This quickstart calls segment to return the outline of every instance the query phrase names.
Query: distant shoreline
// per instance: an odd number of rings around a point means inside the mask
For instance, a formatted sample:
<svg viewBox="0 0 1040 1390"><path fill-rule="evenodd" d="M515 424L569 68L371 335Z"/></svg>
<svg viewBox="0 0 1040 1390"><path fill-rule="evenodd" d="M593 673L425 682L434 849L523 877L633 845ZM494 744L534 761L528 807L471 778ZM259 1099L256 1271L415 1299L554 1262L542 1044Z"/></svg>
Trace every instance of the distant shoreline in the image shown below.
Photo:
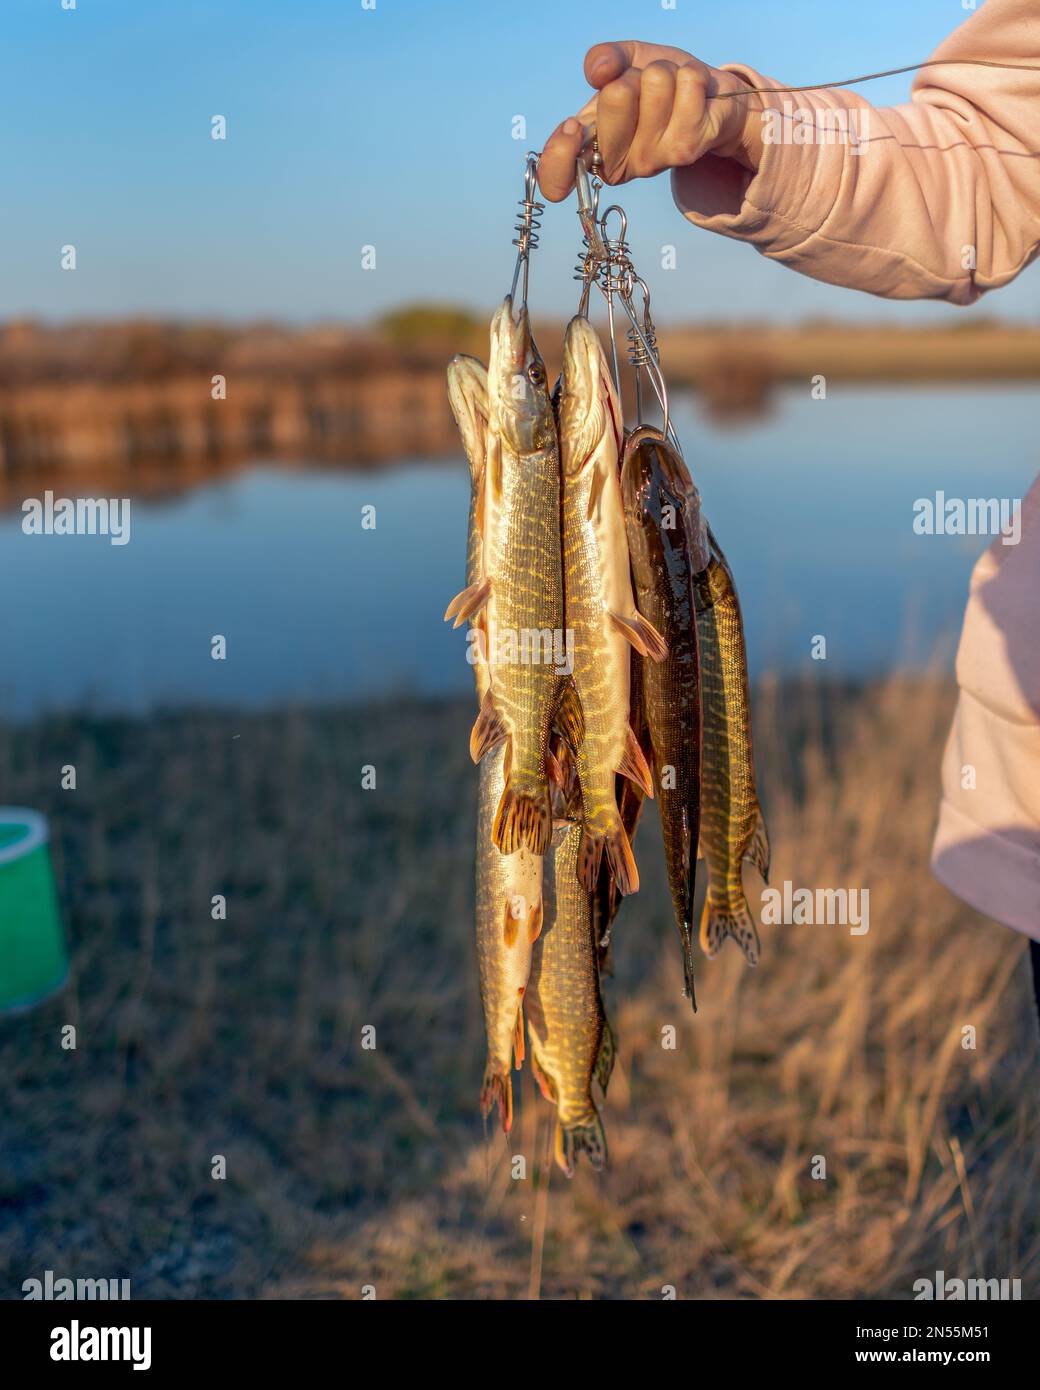
<svg viewBox="0 0 1040 1390"><path fill-rule="evenodd" d="M378 466L407 457L441 457L458 452L457 436L447 403L443 369L455 351L486 356L486 325L475 316L423 307L399 312L369 330L333 325L297 330L268 325L117 323L46 326L21 322L0 327L0 506L9 506L31 486L114 486L129 478L137 492L175 490L228 470L249 459L311 459L341 466ZM916 328L812 322L792 328L750 324L673 327L659 331L660 353L670 386L698 390L710 411L721 419L762 413L777 386L839 382L920 384L1040 381L1040 329L985 320ZM558 371L562 324L542 320L535 327L551 375Z"/></svg>

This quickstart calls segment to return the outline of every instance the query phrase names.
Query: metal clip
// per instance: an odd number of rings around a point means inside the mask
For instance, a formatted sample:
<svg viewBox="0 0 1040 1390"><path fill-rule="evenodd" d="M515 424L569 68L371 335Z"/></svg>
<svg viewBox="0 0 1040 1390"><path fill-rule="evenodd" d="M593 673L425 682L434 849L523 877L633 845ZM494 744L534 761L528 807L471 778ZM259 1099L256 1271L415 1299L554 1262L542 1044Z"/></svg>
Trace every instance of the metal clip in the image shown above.
<svg viewBox="0 0 1040 1390"><path fill-rule="evenodd" d="M512 242L518 249L510 295L511 300L515 300L521 269L523 270L523 290L522 305L527 307L530 253L539 245L539 231L544 204L535 199L540 152L528 151L526 158L524 181L524 196L519 202L521 213L515 227L517 235Z"/></svg>

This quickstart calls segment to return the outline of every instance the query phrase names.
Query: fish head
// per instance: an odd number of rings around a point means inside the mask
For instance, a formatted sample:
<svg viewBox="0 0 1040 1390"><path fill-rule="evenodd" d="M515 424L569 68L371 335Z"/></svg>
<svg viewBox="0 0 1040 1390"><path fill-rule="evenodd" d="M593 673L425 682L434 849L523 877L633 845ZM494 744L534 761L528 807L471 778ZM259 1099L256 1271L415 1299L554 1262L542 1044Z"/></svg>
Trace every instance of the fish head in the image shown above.
<svg viewBox="0 0 1040 1390"><path fill-rule="evenodd" d="M496 428L504 443L516 454L524 455L544 450L555 440L555 422L545 366L532 334L526 304L514 315L511 297L507 296L492 320L488 377L489 400Z"/></svg>
<svg viewBox="0 0 1040 1390"><path fill-rule="evenodd" d="M460 353L453 358L447 369L449 402L462 439L474 482L478 481L485 465L489 408L487 371L479 359Z"/></svg>
<svg viewBox="0 0 1040 1390"><path fill-rule="evenodd" d="M706 568L710 559L706 524L703 517L699 492L693 483L685 463L673 446L655 426L644 426L633 432L626 442L621 469L622 498L627 520L633 521L648 534L660 535L662 544L676 544L680 539L689 548L691 561L696 571Z"/></svg>
<svg viewBox="0 0 1040 1390"><path fill-rule="evenodd" d="M626 517L635 519L640 527L655 533L663 528L667 530L682 524L688 501L682 478L675 469L676 458L670 446L655 426L642 426L628 435L621 461L621 491Z"/></svg>
<svg viewBox="0 0 1040 1390"><path fill-rule="evenodd" d="M623 426L619 397L598 335L587 318L577 315L569 322L565 335L559 409L561 460L565 476L573 477L579 474L595 453L598 445L608 437L612 439L616 453L620 456Z"/></svg>

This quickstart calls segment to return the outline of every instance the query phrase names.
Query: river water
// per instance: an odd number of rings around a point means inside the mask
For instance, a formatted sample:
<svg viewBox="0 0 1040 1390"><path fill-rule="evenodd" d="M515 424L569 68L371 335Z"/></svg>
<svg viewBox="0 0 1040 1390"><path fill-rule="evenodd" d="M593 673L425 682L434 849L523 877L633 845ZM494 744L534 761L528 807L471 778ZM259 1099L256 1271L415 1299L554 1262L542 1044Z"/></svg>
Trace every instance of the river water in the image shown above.
<svg viewBox="0 0 1040 1390"><path fill-rule="evenodd" d="M390 691L448 692L468 688L464 635L441 623L444 607L463 582L468 473L461 456L453 463L406 462L372 473L259 465L166 501L131 501L129 543L118 547L100 535L25 535L17 511L0 519L0 713L21 717L56 708L140 710L179 703L264 704L373 696ZM1034 389L832 388L827 400L813 401L805 390L781 392L769 417L736 426L713 424L689 396L675 406L679 434L714 528L730 559L744 608L753 669L852 676L950 660L973 560L989 542L985 537L914 534L914 502L921 498L1022 498L1040 465ZM212 659L212 638L226 638L226 660ZM375 507L375 529L362 529L362 508ZM817 637L826 638L826 660L810 655Z"/></svg>

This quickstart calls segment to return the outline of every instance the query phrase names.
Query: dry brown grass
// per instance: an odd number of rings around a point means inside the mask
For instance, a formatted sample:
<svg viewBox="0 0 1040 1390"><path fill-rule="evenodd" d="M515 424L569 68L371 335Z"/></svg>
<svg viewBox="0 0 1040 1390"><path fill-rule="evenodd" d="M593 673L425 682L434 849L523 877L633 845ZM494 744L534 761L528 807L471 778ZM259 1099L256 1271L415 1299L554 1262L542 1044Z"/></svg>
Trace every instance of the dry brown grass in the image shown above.
<svg viewBox="0 0 1040 1390"><path fill-rule="evenodd" d="M475 1109L482 1049L470 920L474 775L464 754L470 704L386 705L377 710L58 723L0 734L0 780L6 799L48 809L74 952L74 985L62 1000L0 1025L0 1292L13 1297L29 1275L131 1276L134 1296L356 1296L371 1283L382 1297L659 1297L667 1284L685 1298L909 1298L918 1276L1020 1277L1028 1299L1040 1273L1040 1165L1037 1117L1038 1046L1021 939L958 905L925 871L950 690L932 681L896 681L861 693L766 687L757 692L757 728L777 883L870 888L870 934L855 939L839 926L764 927L762 967L750 972L733 951L700 968L698 1016L683 1002L655 821L648 817L636 842L645 885L617 922L617 973L607 992L621 1052L605 1110L612 1164L601 1178L583 1167L571 1184L545 1165L549 1111L523 1075L515 1134L484 1139ZM78 765L79 791L57 791L59 765ZM78 1025L78 1051L60 1051L61 1023ZM211 921L209 899L227 893L229 921ZM378 790L359 791L361 764L377 765ZM209 1178L214 1153L228 1155L227 1182ZM378 1049L361 1050L362 1025L377 1026ZM812 1155L826 1157L827 1181L810 1178ZM962 1026L977 1028L977 1051L961 1049ZM526 1156L527 1179L511 1178L510 1159ZM660 1046L666 1024L679 1033L675 1051Z"/></svg>

